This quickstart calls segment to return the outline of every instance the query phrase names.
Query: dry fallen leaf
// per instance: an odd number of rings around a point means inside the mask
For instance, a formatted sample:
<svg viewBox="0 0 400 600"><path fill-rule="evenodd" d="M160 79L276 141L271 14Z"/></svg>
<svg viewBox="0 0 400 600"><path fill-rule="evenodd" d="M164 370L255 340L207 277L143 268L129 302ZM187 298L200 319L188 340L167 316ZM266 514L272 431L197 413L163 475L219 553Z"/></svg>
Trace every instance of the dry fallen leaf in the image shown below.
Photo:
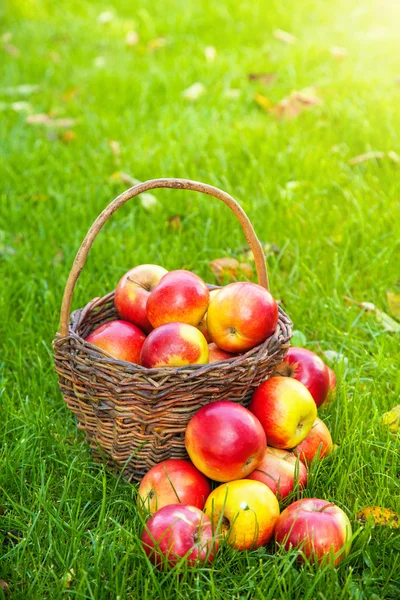
<svg viewBox="0 0 400 600"><path fill-rule="evenodd" d="M371 302L358 302L347 296L342 296L346 301L356 305L361 308L366 312L370 312L374 314L378 322L383 325L384 331L395 333L400 333L400 323L391 317L386 313L378 308Z"/></svg>
<svg viewBox="0 0 400 600"><path fill-rule="evenodd" d="M72 567L69 571L67 571L63 577L64 584L66 589L69 589L74 579L75 575L75 571Z"/></svg>
<svg viewBox="0 0 400 600"><path fill-rule="evenodd" d="M206 91L206 89L204 85L200 82L196 82L188 88L182 92L182 96L186 99L191 101L195 101L196 100L203 95Z"/></svg>
<svg viewBox="0 0 400 600"><path fill-rule="evenodd" d="M254 94L254 99L258 105L262 108L267 111L271 110L273 106L272 102L265 96L259 93Z"/></svg>
<svg viewBox="0 0 400 600"><path fill-rule="evenodd" d="M330 49L331 56L338 60L342 60L346 57L348 53L346 48L339 46L332 46Z"/></svg>
<svg viewBox="0 0 400 600"><path fill-rule="evenodd" d="M9 587L7 583L4 580L0 579L0 587L7 595L9 592Z"/></svg>
<svg viewBox="0 0 400 600"><path fill-rule="evenodd" d="M171 230L177 231L181 228L182 224L182 218L181 216L177 214L178 215L172 215L172 216L168 218L168 226Z"/></svg>
<svg viewBox="0 0 400 600"><path fill-rule="evenodd" d="M164 37L160 37L152 40L148 43L148 50L152 51L165 47L167 44L167 39Z"/></svg>
<svg viewBox="0 0 400 600"><path fill-rule="evenodd" d="M280 41L281 41L287 44L294 44L296 41L296 37L293 35L280 29L276 29L273 33L274 37Z"/></svg>
<svg viewBox="0 0 400 600"><path fill-rule="evenodd" d="M119 157L121 153L120 144L118 141L114 140L108 140L108 143L112 153L115 157Z"/></svg>
<svg viewBox="0 0 400 600"><path fill-rule="evenodd" d="M38 114L31 115L26 118L26 123L33 125L42 125L49 128L67 128L72 127L77 123L76 119L68 118L58 118L54 119L47 114L40 113Z"/></svg>
<svg viewBox="0 0 400 600"><path fill-rule="evenodd" d="M356 165L373 160L377 160L385 158L385 153L380 151L372 151L356 156L349 160L349 164L352 165Z"/></svg>
<svg viewBox="0 0 400 600"><path fill-rule="evenodd" d="M372 520L377 525L388 526L392 528L399 528L399 520L398 515L394 510L389 509L376 506L374 507L367 507L358 512L357 519L363 523L364 523L368 520Z"/></svg>
<svg viewBox="0 0 400 600"><path fill-rule="evenodd" d="M382 415L382 423L388 427L391 432L396 433L400 430L400 405L397 405L387 412Z"/></svg>
<svg viewBox="0 0 400 600"><path fill-rule="evenodd" d="M396 319L400 319L400 293L396 293L388 290L386 293L387 302L389 307L390 312Z"/></svg>
<svg viewBox="0 0 400 600"><path fill-rule="evenodd" d="M130 47L136 46L139 42L139 36L137 32L132 30L126 33L125 40L126 45Z"/></svg>
<svg viewBox="0 0 400 600"><path fill-rule="evenodd" d="M223 284L223 283L236 281L241 275L249 279L251 279L253 275L253 270L250 264L244 263L240 263L234 258L225 257L223 258L215 259L210 262L210 267L214 274L216 280L218 284Z"/></svg>
<svg viewBox="0 0 400 600"><path fill-rule="evenodd" d="M270 85L275 81L277 77L275 73L249 73L247 78L251 81L260 81L266 85Z"/></svg>
<svg viewBox="0 0 400 600"><path fill-rule="evenodd" d="M207 62L210 63L214 62L216 58L217 54L216 48L212 46L206 46L204 49L204 54Z"/></svg>

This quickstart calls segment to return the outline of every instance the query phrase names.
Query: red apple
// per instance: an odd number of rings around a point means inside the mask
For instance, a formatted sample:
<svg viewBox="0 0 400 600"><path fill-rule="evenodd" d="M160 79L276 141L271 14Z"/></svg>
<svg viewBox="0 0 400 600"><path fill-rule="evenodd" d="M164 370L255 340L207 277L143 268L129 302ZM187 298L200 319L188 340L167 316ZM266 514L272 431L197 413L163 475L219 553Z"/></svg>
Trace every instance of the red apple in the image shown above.
<svg viewBox="0 0 400 600"><path fill-rule="evenodd" d="M185 441L186 449L192 461L199 470L207 476L216 481L225 482L243 478L256 468L261 461L266 447L266 436L260 423L251 412L241 405L227 401L217 401L202 407L192 418L186 428Z"/></svg>
<svg viewBox="0 0 400 600"><path fill-rule="evenodd" d="M308 559L314 562L321 563L327 560L330 554L334 554L334 564L337 565L350 551L350 541L352 534L351 524L347 516L342 509L330 502L321 499L311 498L306 498L297 501L287 507L279 516L275 528L275 541L284 546L287 551L294 547L301 550Z"/></svg>
<svg viewBox="0 0 400 600"><path fill-rule="evenodd" d="M249 408L260 421L265 431L269 445L277 448L290 449L297 445L304 439L311 428L317 416L317 411L315 403L310 393L304 385L297 380L285 377L272 377L260 385L253 394Z"/></svg>
<svg viewBox="0 0 400 600"><path fill-rule="evenodd" d="M248 479L260 481L269 487L276 496L281 500L285 498L294 490L296 486L302 488L306 487L308 474L305 465L291 452L284 450L267 447L262 461L259 465L247 478Z"/></svg>
<svg viewBox="0 0 400 600"><path fill-rule="evenodd" d="M172 322L180 322L189 324L193 326L197 326L207 310L209 299L209 291L202 279L192 272L184 270L176 270L165 274L149 296L147 303L147 315L150 322L154 327L158 327L164 324Z"/></svg>
<svg viewBox="0 0 400 600"><path fill-rule="evenodd" d="M202 332L206 339L208 343L212 342L210 335L208 331L207 320L207 312L206 312L197 326L200 331ZM219 287L218 289L213 289L209 291L210 296L209 297L209 302L211 302L211 299L220 291Z"/></svg>
<svg viewBox="0 0 400 600"><path fill-rule="evenodd" d="M218 542L213 536L211 521L199 508L193 506L178 504L171 504L160 509L147 520L142 536L142 545L151 562L159 568L163 566L174 567L184 556L190 565L194 565L199 562L211 564L218 549Z"/></svg>
<svg viewBox="0 0 400 600"><path fill-rule="evenodd" d="M120 320L115 320L106 323L94 330L86 339L86 341L104 350L117 359L139 364L142 347L146 338L145 334L136 326L126 321Z"/></svg>
<svg viewBox="0 0 400 600"><path fill-rule="evenodd" d="M323 404L327 399L330 389L330 381L329 368L319 356L307 349L299 347L290 347L282 364L277 368L276 372L283 376L292 377L304 384L310 392L315 402L317 407Z"/></svg>
<svg viewBox="0 0 400 600"><path fill-rule="evenodd" d="M318 455L320 460L321 459L330 454L333 450L333 444L331 435L325 423L321 419L316 418L309 432L302 442L295 447L294 450L295 455L299 457L304 462L310 462L314 457Z"/></svg>
<svg viewBox="0 0 400 600"><path fill-rule="evenodd" d="M237 355L230 353L229 353L221 349L214 343L210 343L208 346L209 350L209 363L215 362L228 359L233 357Z"/></svg>
<svg viewBox="0 0 400 600"><path fill-rule="evenodd" d="M120 280L115 291L114 300L114 304L118 313L121 318L134 324L147 333L151 331L152 327L147 317L146 308L148 298L151 292L161 279L168 271L161 266L149 264L143 264L135 267L127 272Z"/></svg>
<svg viewBox="0 0 400 600"><path fill-rule="evenodd" d="M179 323L168 323L153 330L146 339L141 352L141 364L148 368L171 366L179 367L194 364L204 364L208 363L208 345L203 335L197 328L185 323Z"/></svg>
<svg viewBox="0 0 400 600"><path fill-rule="evenodd" d="M239 282L229 284L223 288L211 299L207 313L207 327L212 340L219 347L225 351L235 353L250 349L261 343L274 332L278 322L278 307L276 301L268 291L260 285L249 282Z"/></svg>
<svg viewBox="0 0 400 600"><path fill-rule="evenodd" d="M168 459L157 464L150 469L143 478L139 486L137 499L139 507L145 507L149 512L153 513L166 505L179 503L194 506L202 510L206 500L211 491L211 486L208 480L192 463L187 460L179 459Z"/></svg>

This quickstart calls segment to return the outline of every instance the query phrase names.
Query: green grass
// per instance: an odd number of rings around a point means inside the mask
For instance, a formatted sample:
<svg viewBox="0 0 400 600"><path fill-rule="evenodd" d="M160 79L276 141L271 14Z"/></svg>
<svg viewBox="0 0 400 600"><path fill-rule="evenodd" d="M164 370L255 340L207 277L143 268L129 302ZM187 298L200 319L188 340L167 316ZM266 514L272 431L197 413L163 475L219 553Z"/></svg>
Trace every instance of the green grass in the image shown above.
<svg viewBox="0 0 400 600"><path fill-rule="evenodd" d="M388 158L350 167L349 159L367 151L400 152L399 13L396 1L287 2L254 0L131 2L120 0L113 3L37 0L11 0L2 8L1 35L12 32L12 39L1 38L2 81L0 91L1 176L0 271L1 394L0 407L0 578L8 583L11 598L165 599L392 599L400 597L399 530L357 523L356 514L361 507L377 505L399 511L399 442L380 425L380 415L399 402L399 336L386 332L374 317L343 301L343 295L373 303L387 312L386 290L399 291L400 166ZM312 471L307 494L332 500L345 509L357 534L350 556L336 569L299 567L293 554L275 554L273 545L243 554L224 547L213 566L160 573L150 568L139 543L142 524L135 508L136 487L126 484L92 461L86 445L60 395L53 366L51 343L57 329L63 287L79 244L95 217L126 185L111 176L119 170L139 179L174 176L192 178L220 186L240 201L254 223L259 239L278 245L280 254L268 258L272 290L317 353L332 349L345 355L349 363L339 368L338 398L320 413L329 426L339 450ZM154 192L160 204L150 214L136 201L123 207L100 233L76 288L74 308L114 288L120 276L133 265L153 261L169 269L185 267L212 281L208 263L215 257L236 255L244 240L237 224L224 206L199 195L174 191ZM289 121L276 120L253 102L256 91L277 102L292 91L315 85L324 103ZM26 124L27 113L10 109L10 103L28 101L33 112L77 119L74 139L65 142L62 131ZM247 79L250 72L275 72L278 77L269 88ZM194 103L184 99L181 92L199 80L207 92ZM297 43L288 46L272 37L276 27L296 34ZM23 84L39 84L40 90L25 97L10 88ZM125 47L125 33L134 28L141 37L137 47ZM115 17L109 24L100 24L96 16L113 4ZM336 44L349 50L343 62L333 59L328 49ZM168 218L178 213L183 219L180 233L167 228ZM218 50L214 63L207 63L203 49L210 44ZM166 46L149 52L148 43L163 36ZM113 156L108 140L119 141L121 156ZM241 90L239 98L225 97L230 88ZM19 56L12 56L8 43L19 49ZM104 57L104 67L94 65L97 57Z"/></svg>

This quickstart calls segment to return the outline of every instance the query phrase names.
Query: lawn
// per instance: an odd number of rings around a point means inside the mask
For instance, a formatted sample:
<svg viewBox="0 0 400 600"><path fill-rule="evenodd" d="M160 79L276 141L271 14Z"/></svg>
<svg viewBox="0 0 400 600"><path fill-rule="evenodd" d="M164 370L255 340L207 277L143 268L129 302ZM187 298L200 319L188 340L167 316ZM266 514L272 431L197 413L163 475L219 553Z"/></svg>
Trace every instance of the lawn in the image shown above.
<svg viewBox="0 0 400 600"><path fill-rule="evenodd" d="M279 1L250 0L98 1L9 0L0 10L1 111L0 318L0 580L0 598L171 599L394 599L400 597L399 529L357 521L358 510L371 505L399 511L399 441L381 422L381 415L399 402L399 336L353 302L371 302L390 315L386 291L399 292L400 100L400 8L395 0ZM61 396L53 364L51 343L57 329L63 288L79 244L98 213L132 181L157 177L183 177L211 183L231 193L248 213L261 240L276 250L267 254L271 288L312 350L337 352L338 398L320 412L338 447L331 456L312 468L306 494L334 501L348 513L356 534L351 553L338 568L299 567L294 554L276 553L273 545L240 554L224 547L213 566L160 573L150 568L139 543L142 524L136 510L136 489L93 462L87 446ZM211 283L210 260L239 254L244 238L236 221L224 205L195 193L155 190L156 205L133 200L110 220L96 241L75 291L74 309L113 289L124 272L136 264L155 262L168 269L189 268ZM278 114L281 100L306 87L312 104L291 120ZM297 38L289 44L273 35L278 28ZM190 100L183 92L196 83L201 95ZM168 224L177 214L181 223L177 229ZM249 74L274 74L268 78L249 78ZM366 153L377 153L358 161L351 160Z"/></svg>

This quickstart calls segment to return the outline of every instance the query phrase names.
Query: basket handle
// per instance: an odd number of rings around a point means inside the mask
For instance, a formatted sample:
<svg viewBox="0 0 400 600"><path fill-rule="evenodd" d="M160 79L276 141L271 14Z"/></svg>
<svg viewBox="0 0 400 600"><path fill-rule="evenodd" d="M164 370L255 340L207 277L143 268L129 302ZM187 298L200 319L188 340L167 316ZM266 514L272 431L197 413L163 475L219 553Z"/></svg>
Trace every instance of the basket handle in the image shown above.
<svg viewBox="0 0 400 600"><path fill-rule="evenodd" d="M251 223L241 206L227 193L211 185L185 179L167 178L150 180L137 184L116 197L101 213L94 222L85 237L77 253L68 278L66 284L62 301L60 320L60 334L63 338L68 335L68 326L73 293L77 281L86 261L88 254L95 239L103 226L116 210L132 198L146 191L159 188L169 188L196 191L210 195L224 202L232 211L238 219L255 259L255 265L259 284L269 290L267 269L264 252Z"/></svg>

